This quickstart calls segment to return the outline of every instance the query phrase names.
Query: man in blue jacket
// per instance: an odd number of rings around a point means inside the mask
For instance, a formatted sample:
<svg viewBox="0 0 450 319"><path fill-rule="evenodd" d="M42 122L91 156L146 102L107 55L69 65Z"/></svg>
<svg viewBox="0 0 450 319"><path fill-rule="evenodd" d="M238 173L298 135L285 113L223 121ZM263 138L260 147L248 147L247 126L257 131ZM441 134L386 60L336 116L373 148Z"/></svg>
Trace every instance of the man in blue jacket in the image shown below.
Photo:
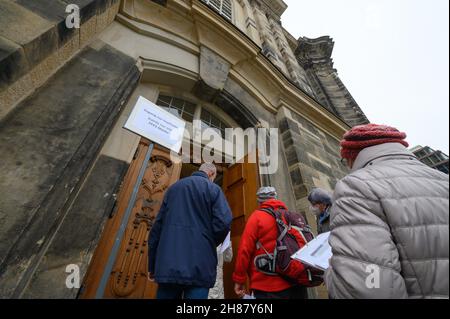
<svg viewBox="0 0 450 319"><path fill-rule="evenodd" d="M220 187L213 183L218 173L214 164L203 164L199 170L190 177L181 180L175 184L167 191L160 210L149 236L149 278L156 281L159 285L157 299L207 299L209 290L214 286L216 280L217 256L216 249L225 239L230 231L232 219L231 210Z"/></svg>

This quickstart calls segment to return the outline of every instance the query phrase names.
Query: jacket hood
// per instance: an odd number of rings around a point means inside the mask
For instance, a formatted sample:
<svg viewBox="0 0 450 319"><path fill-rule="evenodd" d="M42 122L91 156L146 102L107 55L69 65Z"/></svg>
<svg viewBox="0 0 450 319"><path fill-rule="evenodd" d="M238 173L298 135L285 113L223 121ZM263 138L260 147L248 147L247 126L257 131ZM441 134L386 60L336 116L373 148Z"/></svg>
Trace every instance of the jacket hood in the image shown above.
<svg viewBox="0 0 450 319"><path fill-rule="evenodd" d="M401 144L397 143L387 143L367 148L361 151L354 163L353 167L351 171L353 172L361 169L365 167L372 162L377 161L382 161L393 157L404 158L404 157L416 160L418 161L414 154Z"/></svg>
<svg viewBox="0 0 450 319"><path fill-rule="evenodd" d="M279 200L273 199L271 199L265 202L260 205L260 209L270 208L275 210L280 208L283 209L287 210L287 207L285 203Z"/></svg>

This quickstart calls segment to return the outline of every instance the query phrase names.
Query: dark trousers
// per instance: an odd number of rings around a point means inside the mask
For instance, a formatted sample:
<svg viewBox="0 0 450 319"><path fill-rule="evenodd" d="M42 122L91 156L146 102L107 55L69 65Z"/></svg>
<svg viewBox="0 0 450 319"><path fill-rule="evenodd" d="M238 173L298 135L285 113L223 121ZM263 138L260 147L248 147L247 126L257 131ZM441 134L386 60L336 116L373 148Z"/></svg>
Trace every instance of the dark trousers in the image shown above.
<svg viewBox="0 0 450 319"><path fill-rule="evenodd" d="M302 286L295 286L286 290L278 292L266 292L255 290L253 291L256 299L286 299L284 300L293 299L308 299L307 288Z"/></svg>
<svg viewBox="0 0 450 319"><path fill-rule="evenodd" d="M193 300L197 300L208 299L209 289L205 288L189 286L178 285L174 284L160 284L158 288L157 295L157 299L164 300L171 300L169 299L176 300L182 299Z"/></svg>

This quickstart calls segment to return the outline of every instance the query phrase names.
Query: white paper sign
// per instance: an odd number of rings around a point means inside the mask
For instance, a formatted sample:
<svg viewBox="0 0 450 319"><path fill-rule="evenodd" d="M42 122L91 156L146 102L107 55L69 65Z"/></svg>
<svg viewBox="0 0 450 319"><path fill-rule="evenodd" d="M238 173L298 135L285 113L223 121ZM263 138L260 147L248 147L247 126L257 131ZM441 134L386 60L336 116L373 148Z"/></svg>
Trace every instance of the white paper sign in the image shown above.
<svg viewBox="0 0 450 319"><path fill-rule="evenodd" d="M328 240L331 233L329 232L320 235L306 245L291 257L292 258L300 261L313 267L321 270L325 270L329 268L329 260L332 256L332 250L329 244Z"/></svg>
<svg viewBox="0 0 450 319"><path fill-rule="evenodd" d="M141 96L140 96L129 118L124 126L124 128L165 147L179 154L181 148L184 134L184 130L186 125L185 121L166 111L162 108Z"/></svg>

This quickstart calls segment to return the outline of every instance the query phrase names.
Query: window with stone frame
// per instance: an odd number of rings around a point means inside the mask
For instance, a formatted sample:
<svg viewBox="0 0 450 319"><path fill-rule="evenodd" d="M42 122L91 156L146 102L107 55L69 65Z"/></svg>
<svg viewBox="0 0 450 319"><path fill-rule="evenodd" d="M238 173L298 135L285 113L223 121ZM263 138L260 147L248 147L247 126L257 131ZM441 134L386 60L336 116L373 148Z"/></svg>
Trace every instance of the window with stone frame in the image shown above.
<svg viewBox="0 0 450 319"><path fill-rule="evenodd" d="M205 109L202 109L201 114L202 130L206 129L211 128L215 130L222 138L225 138L225 131L229 126L224 122L210 112Z"/></svg>
<svg viewBox="0 0 450 319"><path fill-rule="evenodd" d="M196 105L187 101L178 98L165 95L160 95L158 99L156 104L177 117L191 123L193 122L196 108Z"/></svg>
<svg viewBox="0 0 450 319"><path fill-rule="evenodd" d="M232 21L232 0L201 0L224 17L229 20Z"/></svg>
<svg viewBox="0 0 450 319"><path fill-rule="evenodd" d="M220 137L225 138L225 129L232 127L227 123L225 119L220 118L216 115L204 108L202 105L194 103L173 96L162 94L158 98L156 104L177 117L184 120L189 123L193 123L196 120L200 120L202 133L207 129L214 129ZM200 111L196 112L197 108Z"/></svg>

